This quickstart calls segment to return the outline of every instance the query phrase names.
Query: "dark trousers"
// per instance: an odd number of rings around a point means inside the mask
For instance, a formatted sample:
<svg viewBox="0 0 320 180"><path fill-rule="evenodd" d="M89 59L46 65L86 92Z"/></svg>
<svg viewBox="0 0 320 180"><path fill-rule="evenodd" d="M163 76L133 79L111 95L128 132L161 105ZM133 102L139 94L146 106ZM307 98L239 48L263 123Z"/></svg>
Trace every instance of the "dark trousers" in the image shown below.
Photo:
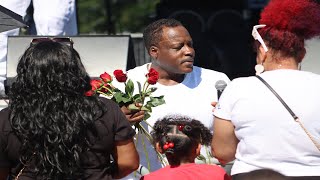
<svg viewBox="0 0 320 180"><path fill-rule="evenodd" d="M320 176L303 176L293 177L289 176L285 177L270 177L266 176L262 178L263 177L256 178L258 177L248 176L247 173L242 173L240 174L236 174L232 176L232 180L270 180L268 179L273 180L320 180Z"/></svg>

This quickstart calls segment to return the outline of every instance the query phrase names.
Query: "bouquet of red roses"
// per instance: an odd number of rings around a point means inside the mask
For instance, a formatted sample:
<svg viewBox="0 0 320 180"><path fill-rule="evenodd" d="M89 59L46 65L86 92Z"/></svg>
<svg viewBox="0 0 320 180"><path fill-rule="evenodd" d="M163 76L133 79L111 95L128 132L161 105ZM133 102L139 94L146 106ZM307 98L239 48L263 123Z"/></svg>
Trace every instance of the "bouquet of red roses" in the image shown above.
<svg viewBox="0 0 320 180"><path fill-rule="evenodd" d="M137 83L139 90L138 94L134 94L134 84L132 80L128 78L126 74L121 70L115 70L113 73L117 81L125 84L125 90L124 92L119 89L112 84L113 79L111 75L106 72L100 75L100 79L95 79L91 80L91 84L92 88L90 91L86 92L86 96L91 96L95 94L101 94L110 98L119 104L120 107L127 106L131 110L137 110L137 111L141 110L145 111L145 115L144 120L148 119L150 116L150 112L152 112L152 107L156 107L165 103L163 96L155 97L151 96L154 91L158 88L149 86L156 84L159 78L158 72L151 67L149 71L146 75L146 79L143 85L137 81Z"/></svg>
<svg viewBox="0 0 320 180"><path fill-rule="evenodd" d="M92 89L84 94L87 96L91 96L96 94L100 94L109 98L118 103L120 107L125 106L132 111L138 111L142 110L146 112L145 113L143 121L151 128L152 128L150 124L146 121L150 116L150 112L152 112L152 107L156 107L165 103L164 96L154 97L153 98L152 93L156 91L157 87L150 87L150 85L156 84L159 78L159 74L154 68L150 68L149 72L145 75L147 79L142 84L137 81L138 89L138 93L134 94L135 90L133 81L127 77L126 73L121 70L115 70L113 73L114 76L119 83L124 83L125 87L124 91L122 91L118 88L113 85L113 77L109 74L105 72L101 74L99 79L95 79L91 80ZM152 138L148 131L138 122L138 123L133 124L138 131L138 133L143 133L150 142L152 142ZM164 163L161 154L157 154L163 164ZM147 151L145 151L147 158L148 159ZM150 171L150 164L148 168Z"/></svg>

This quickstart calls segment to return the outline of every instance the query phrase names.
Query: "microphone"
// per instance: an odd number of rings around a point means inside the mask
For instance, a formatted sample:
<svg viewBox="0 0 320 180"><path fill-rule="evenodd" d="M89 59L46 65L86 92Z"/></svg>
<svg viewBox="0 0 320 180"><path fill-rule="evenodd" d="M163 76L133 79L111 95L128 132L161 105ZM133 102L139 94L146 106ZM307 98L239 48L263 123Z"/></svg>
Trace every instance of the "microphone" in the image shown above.
<svg viewBox="0 0 320 180"><path fill-rule="evenodd" d="M217 93L218 101L223 91L227 85L227 83L223 80L219 80L215 83L215 88L217 89Z"/></svg>

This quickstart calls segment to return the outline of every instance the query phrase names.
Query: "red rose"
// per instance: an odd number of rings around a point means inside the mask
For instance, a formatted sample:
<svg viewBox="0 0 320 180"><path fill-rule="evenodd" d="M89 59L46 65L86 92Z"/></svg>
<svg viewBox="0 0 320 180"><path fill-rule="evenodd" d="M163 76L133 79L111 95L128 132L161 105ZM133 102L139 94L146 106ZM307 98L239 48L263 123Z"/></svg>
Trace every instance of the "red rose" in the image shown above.
<svg viewBox="0 0 320 180"><path fill-rule="evenodd" d="M86 96L91 96L95 93L94 92L93 90L90 90L86 92L85 95Z"/></svg>
<svg viewBox="0 0 320 180"><path fill-rule="evenodd" d="M105 87L108 87L106 88L102 88L101 91L101 92L106 93L108 93L109 90L107 89L108 88L111 89L111 86L108 84L104 84Z"/></svg>
<svg viewBox="0 0 320 180"><path fill-rule="evenodd" d="M151 68L150 68L149 72L146 76L148 77L148 80L147 80L149 84L153 84L152 85L157 83L157 82L159 78L159 74L155 69Z"/></svg>
<svg viewBox="0 0 320 180"><path fill-rule="evenodd" d="M116 79L120 82L126 82L127 78L127 75L121 70L115 70L113 73Z"/></svg>
<svg viewBox="0 0 320 180"><path fill-rule="evenodd" d="M100 77L104 82L109 83L112 81L112 78L108 73L104 72L104 73L100 75Z"/></svg>
<svg viewBox="0 0 320 180"><path fill-rule="evenodd" d="M92 79L90 83L92 87L93 92L94 91L98 89L102 87L100 86L103 86L104 83L100 80L94 79L93 80Z"/></svg>

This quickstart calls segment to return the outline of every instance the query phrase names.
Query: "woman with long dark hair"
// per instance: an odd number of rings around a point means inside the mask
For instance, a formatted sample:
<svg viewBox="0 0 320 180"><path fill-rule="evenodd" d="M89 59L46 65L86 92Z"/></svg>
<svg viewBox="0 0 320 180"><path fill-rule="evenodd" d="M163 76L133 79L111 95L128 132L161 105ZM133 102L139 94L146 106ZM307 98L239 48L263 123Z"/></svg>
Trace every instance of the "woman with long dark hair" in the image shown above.
<svg viewBox="0 0 320 180"><path fill-rule="evenodd" d="M85 96L85 92L91 89L90 79L84 67L76 50L72 48L73 42L68 38L58 38L54 39L34 39L30 46L21 57L17 69L17 76L9 91L10 102L8 107L0 112L0 178L4 179L7 175L14 176L18 175L20 179L103 179L120 178L137 169L139 160L132 138L135 133L117 104L110 100L91 96ZM115 166L110 165L110 155L113 155Z"/></svg>

